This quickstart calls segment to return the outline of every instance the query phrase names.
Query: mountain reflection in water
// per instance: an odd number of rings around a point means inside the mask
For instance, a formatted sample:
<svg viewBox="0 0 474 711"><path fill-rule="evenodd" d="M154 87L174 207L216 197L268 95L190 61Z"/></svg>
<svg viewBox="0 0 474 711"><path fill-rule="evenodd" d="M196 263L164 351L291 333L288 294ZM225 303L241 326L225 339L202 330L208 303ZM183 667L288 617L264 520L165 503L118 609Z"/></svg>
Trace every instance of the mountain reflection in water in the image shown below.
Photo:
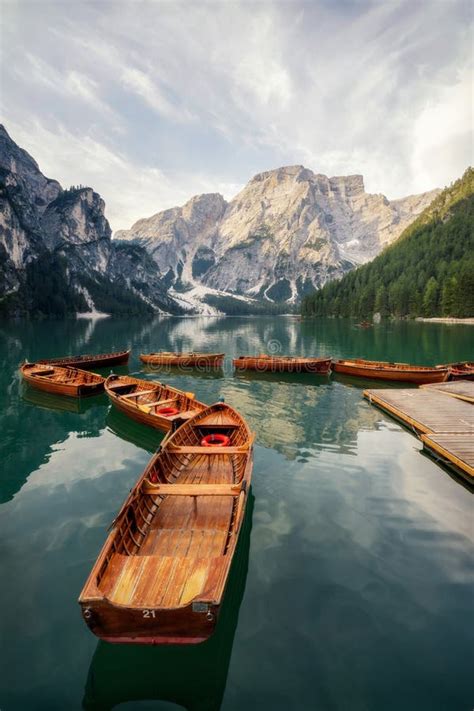
<svg viewBox="0 0 474 711"><path fill-rule="evenodd" d="M422 711L469 708L472 692L472 630L466 622L472 618L472 495L431 459L420 454L420 442L389 417L363 400L362 390L374 383L340 376L235 375L230 360L242 354L270 352L304 356L361 357L426 365L472 359L472 326L390 321L365 330L348 321L329 318L304 323L288 317L234 318L164 318L150 319L0 323L0 463L0 561L5 580L0 587L0 640L5 641L0 678L0 707L6 711L74 711L84 702L91 708L170 708L172 704L236 711L362 710L411 709ZM250 558L244 600L239 611L240 593L228 591L231 602L214 639L195 648L143 648L100 645L82 620L76 599L107 536L107 528L163 437L113 410L105 395L73 404L35 392L25 393L18 370L19 362L72 353L101 353L132 348L129 371L147 380L161 379L209 404L222 399L239 409L257 435L252 490L255 495ZM143 371L138 354L160 349L226 352L222 373L171 370L165 377Z"/></svg>

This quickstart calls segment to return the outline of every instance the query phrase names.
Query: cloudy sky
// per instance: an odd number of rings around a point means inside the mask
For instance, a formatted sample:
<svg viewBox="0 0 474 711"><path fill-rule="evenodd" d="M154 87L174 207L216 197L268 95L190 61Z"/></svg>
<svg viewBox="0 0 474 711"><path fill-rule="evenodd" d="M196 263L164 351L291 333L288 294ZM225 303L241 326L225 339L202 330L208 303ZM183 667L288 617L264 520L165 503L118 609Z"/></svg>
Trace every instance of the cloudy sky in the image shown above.
<svg viewBox="0 0 474 711"><path fill-rule="evenodd" d="M220 192L230 199L256 172L297 163L327 175L363 173L367 191L385 193L390 199L444 185L458 177L473 160L473 3L469 0L317 0L305 2L158 1L46 2L39 0L1 0L1 117L12 137L35 157L44 173L65 185L89 184L104 197L112 229L127 228L137 219L184 202L195 193Z"/></svg>

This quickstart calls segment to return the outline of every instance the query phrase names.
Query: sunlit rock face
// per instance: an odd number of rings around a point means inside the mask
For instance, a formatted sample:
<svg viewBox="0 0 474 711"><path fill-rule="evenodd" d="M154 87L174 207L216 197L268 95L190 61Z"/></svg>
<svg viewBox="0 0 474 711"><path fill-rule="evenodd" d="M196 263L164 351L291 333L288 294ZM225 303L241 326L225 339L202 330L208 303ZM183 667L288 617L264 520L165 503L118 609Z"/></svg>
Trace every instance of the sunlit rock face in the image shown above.
<svg viewBox="0 0 474 711"><path fill-rule="evenodd" d="M350 269L373 258L387 245L394 241L431 201L438 194L438 190L390 202L385 196L366 193L361 175L329 178L300 166L289 166L256 175L235 198L228 203L218 194L196 196L182 207L164 211L134 224L131 229L118 232L116 236L123 240L134 240L145 247L162 273L167 274L170 284L184 290L197 285L222 292L277 302L284 301L293 302L330 279L339 277Z"/></svg>
<svg viewBox="0 0 474 711"><path fill-rule="evenodd" d="M257 174L230 203L217 193L196 196L183 205L138 221L130 230L118 232L113 241L102 198L88 186L63 190L59 183L44 176L33 158L10 138L4 127L0 125L0 296L15 296L16 314L34 309L34 295L27 304L23 295L32 291L32 280L38 289L38 274L29 277L29 265L40 264L43 272L58 270L58 258L65 269L62 300L75 303L74 310L115 310L138 310L213 314L232 295L231 313L238 311L238 304L294 304L315 288L376 256L385 245L391 244L431 201L438 190L390 202L385 196L365 193L362 175L328 178L297 165Z"/></svg>

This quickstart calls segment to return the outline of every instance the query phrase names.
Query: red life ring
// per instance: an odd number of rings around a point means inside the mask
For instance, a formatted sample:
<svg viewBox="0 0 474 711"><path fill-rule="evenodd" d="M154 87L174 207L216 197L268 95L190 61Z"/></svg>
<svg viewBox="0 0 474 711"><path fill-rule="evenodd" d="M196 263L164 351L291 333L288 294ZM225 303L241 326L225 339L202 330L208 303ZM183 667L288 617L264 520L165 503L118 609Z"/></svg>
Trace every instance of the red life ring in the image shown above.
<svg viewBox="0 0 474 711"><path fill-rule="evenodd" d="M215 433L217 434L210 434L202 438L201 442L201 446L213 446L222 447L230 445L230 439L227 435L221 434Z"/></svg>
<svg viewBox="0 0 474 711"><path fill-rule="evenodd" d="M163 407L156 410L156 413L163 416L168 417L173 416L179 413L179 409L172 407Z"/></svg>

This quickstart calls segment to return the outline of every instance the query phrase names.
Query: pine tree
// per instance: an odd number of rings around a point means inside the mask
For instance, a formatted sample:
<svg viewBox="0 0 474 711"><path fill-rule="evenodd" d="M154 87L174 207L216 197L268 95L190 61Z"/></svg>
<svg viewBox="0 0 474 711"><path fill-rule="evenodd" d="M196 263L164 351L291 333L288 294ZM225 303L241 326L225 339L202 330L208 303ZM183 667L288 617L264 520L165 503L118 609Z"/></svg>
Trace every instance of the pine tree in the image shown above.
<svg viewBox="0 0 474 711"><path fill-rule="evenodd" d="M424 316L429 317L435 316L437 314L438 300L439 289L437 280L432 276L428 281L426 285L423 297L423 312Z"/></svg>

